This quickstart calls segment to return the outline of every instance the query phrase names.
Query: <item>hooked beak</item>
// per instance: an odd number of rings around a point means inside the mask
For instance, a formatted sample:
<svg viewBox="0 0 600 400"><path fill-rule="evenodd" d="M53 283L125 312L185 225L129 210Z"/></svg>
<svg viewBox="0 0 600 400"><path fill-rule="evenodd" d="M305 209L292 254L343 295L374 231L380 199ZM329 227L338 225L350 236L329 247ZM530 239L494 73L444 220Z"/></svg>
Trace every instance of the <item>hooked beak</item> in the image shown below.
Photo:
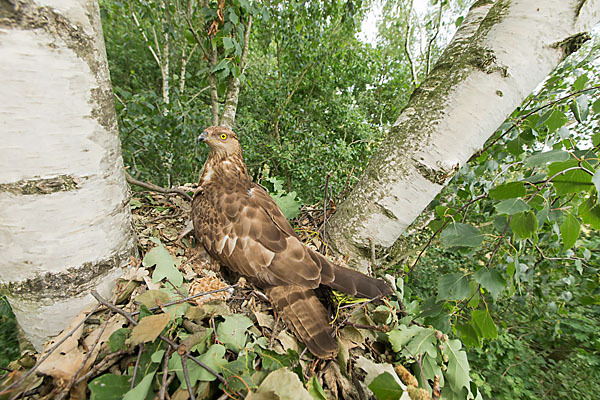
<svg viewBox="0 0 600 400"><path fill-rule="evenodd" d="M205 131L203 131L197 138L196 143L200 142L204 142L206 141L208 137L208 133Z"/></svg>

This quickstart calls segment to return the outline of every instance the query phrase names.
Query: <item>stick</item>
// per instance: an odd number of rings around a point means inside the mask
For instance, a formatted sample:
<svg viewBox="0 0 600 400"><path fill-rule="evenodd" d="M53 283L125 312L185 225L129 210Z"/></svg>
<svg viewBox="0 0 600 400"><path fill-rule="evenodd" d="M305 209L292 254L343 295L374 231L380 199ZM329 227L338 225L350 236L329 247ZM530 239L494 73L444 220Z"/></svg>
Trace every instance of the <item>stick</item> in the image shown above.
<svg viewBox="0 0 600 400"><path fill-rule="evenodd" d="M162 304L160 307L158 306L151 307L147 310L152 311L158 309L162 307L165 307L186 302L196 298L219 292L226 291L230 289L238 287L241 284L237 283L227 287L210 291L199 293L182 299L176 300ZM138 311L130 313L131 316L135 316L141 312Z"/></svg>
<svg viewBox="0 0 600 400"><path fill-rule="evenodd" d="M91 291L91 295L101 304L114 311L124 316L132 325L137 326L138 322L133 319L130 313L120 309L114 305L106 301L99 293L95 291ZM225 379L219 374L215 371L209 366L202 362L196 359L188 353L185 353L187 357L188 357L212 374L223 383L225 383ZM178 344L163 335L159 335L158 338L162 340L176 350L179 346Z"/></svg>
<svg viewBox="0 0 600 400"><path fill-rule="evenodd" d="M125 173L127 182L133 185L139 186L149 190L155 191L161 193L169 194L170 193L177 194L181 196L185 199L191 202L192 198L187 192L183 190L178 188L174 188L168 189L152 184L137 180L127 173Z"/></svg>

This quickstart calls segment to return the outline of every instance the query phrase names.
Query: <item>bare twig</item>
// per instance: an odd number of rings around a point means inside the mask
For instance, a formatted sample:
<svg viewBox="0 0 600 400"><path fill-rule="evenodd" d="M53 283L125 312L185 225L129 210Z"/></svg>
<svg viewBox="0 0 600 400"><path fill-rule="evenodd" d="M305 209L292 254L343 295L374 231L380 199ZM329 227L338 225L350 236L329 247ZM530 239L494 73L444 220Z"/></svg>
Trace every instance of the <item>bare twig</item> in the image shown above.
<svg viewBox="0 0 600 400"><path fill-rule="evenodd" d="M158 399L160 400L164 400L167 386L168 386L168 362L172 349L169 345L165 351L163 362L163 374L161 382L161 387L158 395Z"/></svg>
<svg viewBox="0 0 600 400"><path fill-rule="evenodd" d="M98 309L101 305L96 305L87 315L83 320L79 323L63 338L54 345L50 349L44 356L39 359L33 367L18 380L4 389L0 392L0 396L9 393L11 390L20 385L32 374L35 372L41 363L45 361L53 352L69 338L73 335L73 333L81 327Z"/></svg>
<svg viewBox="0 0 600 400"><path fill-rule="evenodd" d="M186 384L190 400L195 400L195 398L190 382L188 370L187 365L187 354L185 354L181 356L182 367Z"/></svg>
<svg viewBox="0 0 600 400"><path fill-rule="evenodd" d="M441 26L441 19L443 6L444 2L440 1L438 12L437 21L437 25L436 30L434 34L429 41L427 48L426 63L426 73L428 76L430 71L431 65L431 52L433 44L435 40L439 34Z"/></svg>
<svg viewBox="0 0 600 400"><path fill-rule="evenodd" d="M228 286L224 288L218 289L200 293L177 300L176 300L162 304L161 307L157 306L152 307L148 308L149 312L160 308L178 304L184 303L197 298L211 294L226 291L241 286L237 282L236 284ZM139 314L139 311L130 313L131 317Z"/></svg>
<svg viewBox="0 0 600 400"><path fill-rule="evenodd" d="M79 383L83 382L88 379L96 373L100 373L107 369L111 366L118 361L120 356L126 354L131 354L133 351L133 349L126 350L118 350L117 352L109 354L99 363L92 368L92 369L82 376L78 378L74 385L78 385Z"/></svg>
<svg viewBox="0 0 600 400"><path fill-rule="evenodd" d="M179 188L174 188L168 189L152 184L137 180L129 175L126 171L126 178L127 182L133 185L139 186L156 192L168 194L169 193L177 194L189 201L192 201L192 197L188 193L183 190Z"/></svg>
<svg viewBox="0 0 600 400"><path fill-rule="evenodd" d="M410 351L406 346L403 346L403 347L416 361L420 369L421 376L423 381L424 385L429 385L424 373L422 365L422 361L421 361L423 356L422 354L417 357L413 354Z"/></svg>
<svg viewBox="0 0 600 400"><path fill-rule="evenodd" d="M124 316L132 325L137 326L138 322L133 319L132 314L123 310L108 302L100 295L95 291L91 291L91 295L101 304L114 311ZM215 371L209 366L186 353L189 358L193 360L199 365L204 368L222 382L225 383L225 379L219 374ZM179 346L177 343L168 338L163 335L158 335L159 340L160 339L176 350Z"/></svg>
<svg viewBox="0 0 600 400"><path fill-rule="evenodd" d="M137 357L134 368L131 382L130 389L134 389L135 383L137 372L142 354L144 349L144 345L143 343L139 345Z"/></svg>

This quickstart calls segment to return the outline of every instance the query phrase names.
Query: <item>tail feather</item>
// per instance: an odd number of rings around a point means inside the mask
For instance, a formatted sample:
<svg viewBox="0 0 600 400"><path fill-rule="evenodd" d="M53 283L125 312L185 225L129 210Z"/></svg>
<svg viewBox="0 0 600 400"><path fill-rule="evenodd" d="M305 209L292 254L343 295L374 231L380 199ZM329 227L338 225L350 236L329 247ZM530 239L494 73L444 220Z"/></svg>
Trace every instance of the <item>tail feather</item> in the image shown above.
<svg viewBox="0 0 600 400"><path fill-rule="evenodd" d="M386 296L392 293L392 291L388 284L383 280L370 277L358 271L336 265L332 263L319 253L311 251L311 256L313 260L319 263L321 267L321 283L330 287L335 290L343 292L352 296L372 299L379 296Z"/></svg>
<svg viewBox="0 0 600 400"><path fill-rule="evenodd" d="M329 323L329 317L327 311L317 297L312 289L293 285L291 286L278 286L267 288L266 293L274 307L280 314L288 326L294 333L308 348L314 355L320 358L327 359L335 357L338 352L338 345L334 335L333 327Z"/></svg>

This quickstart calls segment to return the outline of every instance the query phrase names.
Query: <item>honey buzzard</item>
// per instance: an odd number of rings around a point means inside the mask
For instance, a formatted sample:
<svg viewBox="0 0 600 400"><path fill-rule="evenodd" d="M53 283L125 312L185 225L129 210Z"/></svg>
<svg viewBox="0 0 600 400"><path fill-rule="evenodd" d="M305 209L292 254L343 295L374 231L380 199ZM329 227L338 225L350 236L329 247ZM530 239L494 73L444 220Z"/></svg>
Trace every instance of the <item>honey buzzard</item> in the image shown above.
<svg viewBox="0 0 600 400"><path fill-rule="evenodd" d="M248 176L237 134L226 128L217 126L208 128L197 138L210 146L210 153L201 173L199 185L192 202L192 217L196 236L208 253L219 262L264 290L274 307L297 337L319 358L332 358L338 353L338 347L328 313L317 297L315 291L321 284L356 297L373 298L391 293L389 286L383 281L369 277L359 272L333 264L323 256L304 245L299 239L287 219L268 193Z"/></svg>

